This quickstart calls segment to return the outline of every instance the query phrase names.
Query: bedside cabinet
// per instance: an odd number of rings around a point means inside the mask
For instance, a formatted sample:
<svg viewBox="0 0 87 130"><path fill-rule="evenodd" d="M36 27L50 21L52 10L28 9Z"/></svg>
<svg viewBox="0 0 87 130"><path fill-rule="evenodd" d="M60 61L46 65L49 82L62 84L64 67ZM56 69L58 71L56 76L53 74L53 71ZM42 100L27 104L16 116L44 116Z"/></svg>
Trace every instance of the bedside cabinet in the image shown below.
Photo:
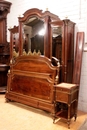
<svg viewBox="0 0 87 130"><path fill-rule="evenodd" d="M77 110L78 94L78 87L80 87L76 84L64 83L59 83L61 84L54 85L55 89L55 114L53 123L54 121L55 123L55 119L59 118L63 118L63 119L67 120L68 126L69 129L70 127L70 121L72 117L76 117L75 118L76 121L77 114Z"/></svg>

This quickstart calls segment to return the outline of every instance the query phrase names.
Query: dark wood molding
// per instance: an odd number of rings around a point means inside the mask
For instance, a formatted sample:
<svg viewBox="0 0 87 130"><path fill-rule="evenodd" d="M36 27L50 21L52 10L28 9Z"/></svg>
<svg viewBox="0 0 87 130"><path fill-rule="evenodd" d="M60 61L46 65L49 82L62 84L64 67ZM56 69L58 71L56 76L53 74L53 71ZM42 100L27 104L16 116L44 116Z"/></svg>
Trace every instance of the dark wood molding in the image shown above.
<svg viewBox="0 0 87 130"><path fill-rule="evenodd" d="M81 68L82 62L82 58L84 43L84 32L77 32L76 41L76 47L75 51L76 49L75 54L74 67L73 76L72 83L79 84L80 84Z"/></svg>

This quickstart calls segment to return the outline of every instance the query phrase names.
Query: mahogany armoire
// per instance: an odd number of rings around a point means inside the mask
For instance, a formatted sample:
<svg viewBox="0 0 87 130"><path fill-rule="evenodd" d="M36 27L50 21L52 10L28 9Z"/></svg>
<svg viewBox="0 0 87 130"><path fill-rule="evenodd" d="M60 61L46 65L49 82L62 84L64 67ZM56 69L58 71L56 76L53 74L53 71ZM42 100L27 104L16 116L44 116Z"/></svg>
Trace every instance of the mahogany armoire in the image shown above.
<svg viewBox="0 0 87 130"><path fill-rule="evenodd" d="M66 82L71 83L72 81L73 68L74 60L74 39L75 23L71 21L68 19L61 20L58 16L48 11L46 11L43 13L42 14L42 10L36 9L30 9L24 13L24 17L19 17L19 26L14 26L13 28L9 28L11 38L10 41L10 59L12 59L14 49L20 56L23 52L24 49L28 54L28 52L30 49L33 53L34 49L36 51L40 50L41 54L44 55L49 58L52 59L52 57L56 57L59 60L60 64L60 73L59 82ZM33 32L36 33L40 29L37 29L43 26L44 26L45 32L44 36L40 36L36 34L32 34L36 36L33 36L31 37L28 31L30 26L31 27L33 28ZM28 40L30 36L31 41L28 46ZM26 19L30 19L30 23L28 20ZM34 16L34 15L38 17L37 18L35 17ZM35 18L30 18L33 17ZM34 19L33 21L31 20ZM24 22L24 26L23 24ZM41 16L38 16L39 15ZM38 18L39 17L41 18Z"/></svg>

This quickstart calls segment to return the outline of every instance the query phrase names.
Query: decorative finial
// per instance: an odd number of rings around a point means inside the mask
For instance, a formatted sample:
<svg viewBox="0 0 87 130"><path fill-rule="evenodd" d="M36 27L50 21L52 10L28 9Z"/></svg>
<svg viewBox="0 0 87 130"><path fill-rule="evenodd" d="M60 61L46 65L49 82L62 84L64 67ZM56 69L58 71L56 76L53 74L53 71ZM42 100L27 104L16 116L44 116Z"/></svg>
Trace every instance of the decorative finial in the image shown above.
<svg viewBox="0 0 87 130"><path fill-rule="evenodd" d="M46 11L48 11L48 8L46 8Z"/></svg>
<svg viewBox="0 0 87 130"><path fill-rule="evenodd" d="M19 16L20 17L21 17L20 13Z"/></svg>
<svg viewBox="0 0 87 130"><path fill-rule="evenodd" d="M9 26L10 30L12 27L13 26Z"/></svg>
<svg viewBox="0 0 87 130"><path fill-rule="evenodd" d="M23 17L23 14L19 14L18 17Z"/></svg>
<svg viewBox="0 0 87 130"><path fill-rule="evenodd" d="M64 17L67 19L68 19L68 16Z"/></svg>

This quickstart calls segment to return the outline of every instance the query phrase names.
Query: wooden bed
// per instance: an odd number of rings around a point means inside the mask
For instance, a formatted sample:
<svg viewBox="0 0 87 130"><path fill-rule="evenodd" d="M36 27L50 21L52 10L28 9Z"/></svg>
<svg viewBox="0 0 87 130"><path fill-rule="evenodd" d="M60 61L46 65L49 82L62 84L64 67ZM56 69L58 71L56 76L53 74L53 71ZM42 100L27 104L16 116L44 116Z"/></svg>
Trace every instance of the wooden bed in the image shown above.
<svg viewBox="0 0 87 130"><path fill-rule="evenodd" d="M56 112L55 111L54 102L54 92L55 94L54 86L55 82L56 84L56 79L57 73L59 69L59 66L53 66L50 59L44 56L19 56L14 63L10 64L10 70L8 74L8 78L7 89L6 96L5 96L7 101L11 100L15 101L31 106L42 109L42 110L46 110L52 113Z"/></svg>

